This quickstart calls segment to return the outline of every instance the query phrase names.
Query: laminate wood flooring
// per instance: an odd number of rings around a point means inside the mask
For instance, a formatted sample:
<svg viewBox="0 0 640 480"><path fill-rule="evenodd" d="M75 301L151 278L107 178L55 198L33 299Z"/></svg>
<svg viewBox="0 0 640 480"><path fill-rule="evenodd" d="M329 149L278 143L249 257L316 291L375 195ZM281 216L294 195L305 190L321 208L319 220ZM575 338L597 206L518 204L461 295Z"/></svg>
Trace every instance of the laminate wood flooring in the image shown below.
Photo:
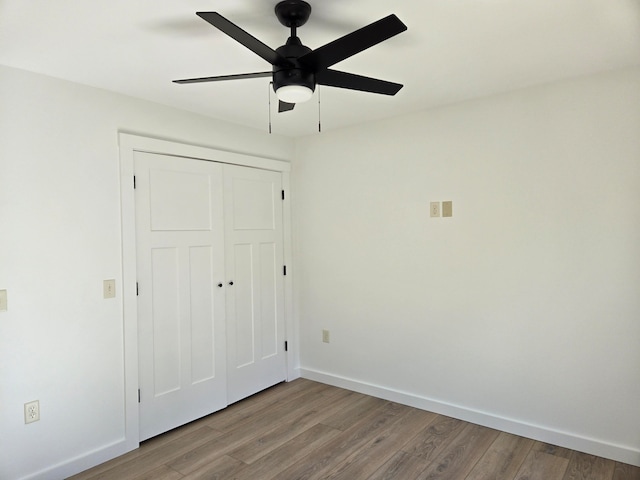
<svg viewBox="0 0 640 480"><path fill-rule="evenodd" d="M368 480L640 480L640 468L524 438L444 416L304 379L299 379L289 383L283 383L230 406L221 411L144 442L139 449L74 476L70 480L307 480L319 479Z"/></svg>

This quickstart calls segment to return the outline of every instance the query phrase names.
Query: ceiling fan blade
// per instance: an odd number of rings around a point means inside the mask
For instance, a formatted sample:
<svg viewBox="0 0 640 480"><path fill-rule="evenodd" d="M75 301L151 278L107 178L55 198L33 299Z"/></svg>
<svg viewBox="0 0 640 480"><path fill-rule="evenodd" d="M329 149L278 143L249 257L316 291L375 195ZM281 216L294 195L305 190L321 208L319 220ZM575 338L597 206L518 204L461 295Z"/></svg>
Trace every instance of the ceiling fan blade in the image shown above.
<svg viewBox="0 0 640 480"><path fill-rule="evenodd" d="M296 104L292 103L286 103L288 102L279 101L278 113L280 113L293 110Z"/></svg>
<svg viewBox="0 0 640 480"><path fill-rule="evenodd" d="M344 36L336 40L318 48L300 57L298 60L308 67L312 68L317 72L328 67L394 36L406 30L406 25L399 20L398 17L392 14L380 20Z"/></svg>
<svg viewBox="0 0 640 480"><path fill-rule="evenodd" d="M174 83L181 84L186 84L219 81L241 79L271 77L274 72L268 71L270 72L261 72L229 75L217 76L194 78L189 79L173 80Z"/></svg>
<svg viewBox="0 0 640 480"><path fill-rule="evenodd" d="M222 16L216 12L196 12L196 14L215 27L261 57L272 65L285 66L292 66L291 62L271 48Z"/></svg>
<svg viewBox="0 0 640 480"><path fill-rule="evenodd" d="M326 69L316 73L316 82L319 84L329 86L369 92L388 95L395 95L404 85L377 79L330 69Z"/></svg>

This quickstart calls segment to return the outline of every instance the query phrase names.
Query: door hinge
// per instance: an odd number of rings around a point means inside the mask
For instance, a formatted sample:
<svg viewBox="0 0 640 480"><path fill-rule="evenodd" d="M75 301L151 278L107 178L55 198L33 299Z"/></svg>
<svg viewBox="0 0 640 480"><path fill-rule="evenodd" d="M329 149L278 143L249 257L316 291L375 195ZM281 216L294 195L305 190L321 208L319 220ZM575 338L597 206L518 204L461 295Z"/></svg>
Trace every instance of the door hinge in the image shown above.
<svg viewBox="0 0 640 480"><path fill-rule="evenodd" d="M139 388L138 391L138 403L141 403L141 392Z"/></svg>
<svg viewBox="0 0 640 480"><path fill-rule="evenodd" d="M134 174L133 179L133 188L136 189L136 177Z"/></svg>
<svg viewBox="0 0 640 480"><path fill-rule="evenodd" d="M288 350L288 343L286 340L284 343L284 349L286 353Z"/></svg>
<svg viewBox="0 0 640 480"><path fill-rule="evenodd" d="M285 264L283 267L283 275L286 276L287 274L287 268Z"/></svg>
<svg viewBox="0 0 640 480"><path fill-rule="evenodd" d="M282 196L282 200L285 200L285 192L283 189L281 192Z"/></svg>
<svg viewBox="0 0 640 480"><path fill-rule="evenodd" d="M136 296L139 296L139 285L137 281L136 284Z"/></svg>

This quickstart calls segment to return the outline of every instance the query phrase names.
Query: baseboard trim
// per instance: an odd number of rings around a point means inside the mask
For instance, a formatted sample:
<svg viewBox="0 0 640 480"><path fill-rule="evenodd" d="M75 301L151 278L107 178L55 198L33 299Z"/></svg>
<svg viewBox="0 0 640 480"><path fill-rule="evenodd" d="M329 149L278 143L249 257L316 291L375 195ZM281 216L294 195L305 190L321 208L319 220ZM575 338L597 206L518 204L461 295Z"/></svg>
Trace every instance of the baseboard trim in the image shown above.
<svg viewBox="0 0 640 480"><path fill-rule="evenodd" d="M300 373L303 378L350 390L421 409L448 416L509 433L598 456L640 467L640 451L626 446L618 445L557 430L491 414L397 390L311 369L301 368Z"/></svg>
<svg viewBox="0 0 640 480"><path fill-rule="evenodd" d="M112 443L83 454L74 458L22 478L21 480L49 480L53 478L65 478L69 477L113 459L132 450L128 445L124 438Z"/></svg>
<svg viewBox="0 0 640 480"><path fill-rule="evenodd" d="M301 372L300 368L297 367L290 370L287 380L287 382L290 382L299 378L301 378Z"/></svg>

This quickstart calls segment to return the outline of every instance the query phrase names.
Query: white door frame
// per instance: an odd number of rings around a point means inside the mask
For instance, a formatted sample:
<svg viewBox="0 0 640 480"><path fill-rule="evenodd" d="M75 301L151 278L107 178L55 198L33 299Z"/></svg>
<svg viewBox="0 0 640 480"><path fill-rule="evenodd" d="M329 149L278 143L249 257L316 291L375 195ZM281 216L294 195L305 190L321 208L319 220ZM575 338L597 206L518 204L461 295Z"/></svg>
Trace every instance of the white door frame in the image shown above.
<svg viewBox="0 0 640 480"><path fill-rule="evenodd" d="M290 192L290 163L283 161L270 159L130 134L119 132L122 235L122 268L124 363L125 395L124 401L125 417L125 450L129 451L139 447L138 378L138 326L136 288L137 274L136 270L135 201L133 186L134 164L134 151L168 155L277 171L282 173L282 185L285 192ZM287 367L287 380L291 381L299 376L298 353L297 329L293 317L293 305L291 213L289 198L285 198L283 206L284 260L288 267L284 285L285 301L284 305L286 337L289 347L286 353Z"/></svg>

